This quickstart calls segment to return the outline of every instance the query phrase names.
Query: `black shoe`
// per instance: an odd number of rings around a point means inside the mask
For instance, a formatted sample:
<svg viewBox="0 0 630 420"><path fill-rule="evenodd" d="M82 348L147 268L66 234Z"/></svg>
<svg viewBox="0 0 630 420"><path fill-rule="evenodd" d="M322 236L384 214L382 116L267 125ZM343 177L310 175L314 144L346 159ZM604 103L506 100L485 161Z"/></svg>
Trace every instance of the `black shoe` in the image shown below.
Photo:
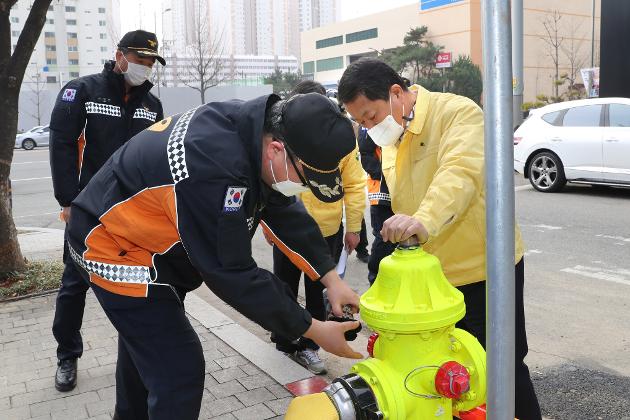
<svg viewBox="0 0 630 420"><path fill-rule="evenodd" d="M363 253L358 253L357 251L357 257L360 261L364 263L368 263L370 255L367 252Z"/></svg>
<svg viewBox="0 0 630 420"><path fill-rule="evenodd" d="M63 392L68 392L72 390L76 387L77 379L77 359L70 359L68 360L64 360L58 361L58 366L55 377L55 387L58 391Z"/></svg>

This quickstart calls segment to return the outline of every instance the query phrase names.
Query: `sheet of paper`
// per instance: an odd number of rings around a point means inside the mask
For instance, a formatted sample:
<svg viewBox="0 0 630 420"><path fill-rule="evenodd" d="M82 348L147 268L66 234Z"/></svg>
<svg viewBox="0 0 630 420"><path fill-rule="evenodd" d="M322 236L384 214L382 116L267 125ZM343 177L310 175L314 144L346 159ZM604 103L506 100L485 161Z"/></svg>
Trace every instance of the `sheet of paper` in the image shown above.
<svg viewBox="0 0 630 420"><path fill-rule="evenodd" d="M342 278L344 278L345 274L348 256L348 254L345 248L346 247L344 247L341 253L339 261L337 265L336 270L337 274Z"/></svg>

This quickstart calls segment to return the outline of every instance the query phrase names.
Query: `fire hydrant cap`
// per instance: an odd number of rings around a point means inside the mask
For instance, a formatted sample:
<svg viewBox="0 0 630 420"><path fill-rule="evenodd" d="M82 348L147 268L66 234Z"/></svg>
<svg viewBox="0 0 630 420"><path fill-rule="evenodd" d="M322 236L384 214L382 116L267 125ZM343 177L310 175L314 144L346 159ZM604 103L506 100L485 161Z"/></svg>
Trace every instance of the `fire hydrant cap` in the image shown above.
<svg viewBox="0 0 630 420"><path fill-rule="evenodd" d="M465 393L469 391L470 387L470 375L467 369L459 363L454 361L450 361L443 364L438 371L435 378L435 383L436 391L441 395L447 398L458 399Z"/></svg>
<svg viewBox="0 0 630 420"><path fill-rule="evenodd" d="M382 260L379 267L379 274L374 284L361 298L361 306L360 311L362 319L373 329L406 333L414 333L441 328L454 324L465 316L465 306L463 294L449 283L443 273L438 259L418 248L404 250L398 249L390 256Z"/></svg>

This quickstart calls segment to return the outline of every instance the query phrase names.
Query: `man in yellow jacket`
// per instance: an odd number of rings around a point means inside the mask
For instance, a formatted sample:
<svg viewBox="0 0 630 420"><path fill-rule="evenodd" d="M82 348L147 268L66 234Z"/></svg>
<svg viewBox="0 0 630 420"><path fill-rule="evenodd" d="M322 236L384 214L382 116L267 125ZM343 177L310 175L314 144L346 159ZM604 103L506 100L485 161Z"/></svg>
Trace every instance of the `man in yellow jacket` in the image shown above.
<svg viewBox="0 0 630 420"><path fill-rule="evenodd" d="M299 197L308 212L318 225L328 245L334 261L337 263L344 246L349 254L357 247L366 203L365 187L366 183L366 176L360 163L358 147L340 161L341 182L344 193L343 199L332 203L325 203L319 200L310 192L302 193ZM312 372L318 374L325 374L326 368L318 353L319 345L304 336L295 342L274 334L271 339L276 343L276 348L293 358ZM274 267L274 274L287 284L296 297L302 272L275 246L273 251ZM323 287L320 283L305 279L305 290L306 308L315 319L324 320L325 312L322 293ZM317 82L306 80L296 86L289 96L313 92L325 95L326 89ZM344 209L346 217L345 236L342 216Z"/></svg>
<svg viewBox="0 0 630 420"><path fill-rule="evenodd" d="M407 88L401 77L386 64L376 59L364 58L354 62L345 71L340 81L338 91L339 99L357 122L366 128L373 141L382 148L382 169L389 187L394 215L385 222L381 233L384 240L396 243L416 234L426 251L438 257L448 280L463 292L467 308L466 315L458 326L469 331L485 346L485 313L486 239L484 165L484 128L482 111L473 101L457 95L431 92L417 85ZM524 359L528 351L526 335L523 301L524 268L522 240L517 226L515 243L516 321L516 416L521 420L541 420L539 404Z"/></svg>

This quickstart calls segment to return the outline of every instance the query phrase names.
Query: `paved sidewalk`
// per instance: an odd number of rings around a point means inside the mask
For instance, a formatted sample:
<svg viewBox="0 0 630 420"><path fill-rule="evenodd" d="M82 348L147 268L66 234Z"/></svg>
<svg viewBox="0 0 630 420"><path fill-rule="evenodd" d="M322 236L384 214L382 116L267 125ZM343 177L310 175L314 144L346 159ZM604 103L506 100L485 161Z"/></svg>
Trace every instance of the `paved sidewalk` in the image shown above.
<svg viewBox="0 0 630 420"><path fill-rule="evenodd" d="M70 393L60 393L54 389L54 377L56 369L56 343L51 331L56 294L28 298L16 301L0 303L0 420L43 419L111 419L115 402L115 370L117 354L117 334L90 290L87 299L82 331L85 352L79 362L78 386ZM193 293L189 293L185 300L186 311L202 343L206 365L205 387L200 419L268 419L281 418L293 396L287 389L312 389L321 385L323 381L280 353ZM62 257L63 230L18 227L20 244L25 257L32 260Z"/></svg>

